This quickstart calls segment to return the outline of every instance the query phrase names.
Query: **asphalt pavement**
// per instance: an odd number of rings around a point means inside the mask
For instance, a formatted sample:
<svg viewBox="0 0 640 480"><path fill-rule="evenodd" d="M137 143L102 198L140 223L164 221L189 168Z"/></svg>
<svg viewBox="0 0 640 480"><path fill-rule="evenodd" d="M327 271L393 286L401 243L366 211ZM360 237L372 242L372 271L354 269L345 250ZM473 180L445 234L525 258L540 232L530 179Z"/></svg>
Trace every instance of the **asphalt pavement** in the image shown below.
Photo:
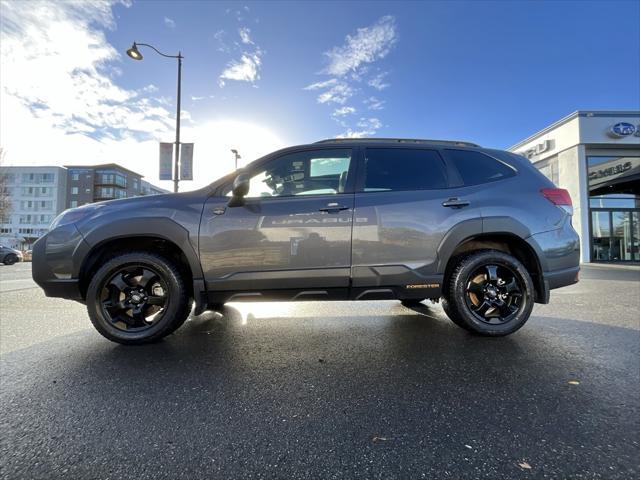
<svg viewBox="0 0 640 480"><path fill-rule="evenodd" d="M209 312L189 320L177 333L152 346L126 347L107 342L90 325L83 304L45 297L29 278L29 263L0 268L0 479L303 478L533 478L628 479L640 476L640 269L585 265L579 284L552 292L552 304L536 306L529 322L516 334L500 339L477 338L451 324L437 304L409 310L396 302L369 302L229 304L221 314Z"/></svg>

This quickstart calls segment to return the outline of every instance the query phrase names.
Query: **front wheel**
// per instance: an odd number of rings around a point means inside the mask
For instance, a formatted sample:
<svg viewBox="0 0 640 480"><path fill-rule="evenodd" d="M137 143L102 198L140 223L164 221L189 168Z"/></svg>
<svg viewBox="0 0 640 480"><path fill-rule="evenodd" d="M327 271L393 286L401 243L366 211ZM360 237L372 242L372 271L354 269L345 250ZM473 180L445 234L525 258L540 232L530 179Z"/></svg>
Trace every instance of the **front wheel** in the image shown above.
<svg viewBox="0 0 640 480"><path fill-rule="evenodd" d="M171 333L184 323L191 310L192 302L182 274L174 264L162 256L144 252L136 252L118 255L107 262L95 273L88 288L86 301L89 315L94 327L107 339L123 344L141 344L154 342Z"/></svg>
<svg viewBox="0 0 640 480"><path fill-rule="evenodd" d="M499 251L491 250L480 250L461 258L449 277L445 302L447 307L445 311L454 323L471 332L487 336L503 336L515 332L525 324L531 313L534 302L534 292L532 280L526 268L513 256Z"/></svg>

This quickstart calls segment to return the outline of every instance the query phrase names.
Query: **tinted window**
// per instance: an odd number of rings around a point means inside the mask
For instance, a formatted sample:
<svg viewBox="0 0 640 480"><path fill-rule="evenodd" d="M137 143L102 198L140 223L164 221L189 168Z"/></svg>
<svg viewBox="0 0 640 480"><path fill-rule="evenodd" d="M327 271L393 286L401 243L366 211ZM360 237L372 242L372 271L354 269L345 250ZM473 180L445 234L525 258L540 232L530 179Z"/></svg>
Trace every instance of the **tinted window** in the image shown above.
<svg viewBox="0 0 640 480"><path fill-rule="evenodd" d="M446 188L447 184L444 164L438 153L432 150L369 148L366 152L363 192L380 191L391 191L437 189Z"/></svg>
<svg viewBox="0 0 640 480"><path fill-rule="evenodd" d="M515 174L512 169L499 161L482 153L474 151L456 150L447 150L447 155L459 172L465 185L475 185L494 181L512 176Z"/></svg>
<svg viewBox="0 0 640 480"><path fill-rule="evenodd" d="M251 175L249 192L246 197L264 197L304 195L335 194L344 192L351 156L351 149L330 149L298 152L281 156L271 161L259 168Z"/></svg>

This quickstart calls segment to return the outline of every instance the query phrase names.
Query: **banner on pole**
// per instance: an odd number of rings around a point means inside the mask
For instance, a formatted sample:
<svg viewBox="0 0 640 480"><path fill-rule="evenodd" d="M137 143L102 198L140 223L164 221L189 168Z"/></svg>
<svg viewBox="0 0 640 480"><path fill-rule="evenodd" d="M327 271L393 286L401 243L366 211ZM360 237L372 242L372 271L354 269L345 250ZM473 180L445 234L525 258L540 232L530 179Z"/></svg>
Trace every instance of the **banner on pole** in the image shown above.
<svg viewBox="0 0 640 480"><path fill-rule="evenodd" d="M165 143L161 142L159 145L159 180L173 180L172 169L173 143Z"/></svg>
<svg viewBox="0 0 640 480"><path fill-rule="evenodd" d="M194 143L181 143L180 160L180 180L193 180L193 153Z"/></svg>

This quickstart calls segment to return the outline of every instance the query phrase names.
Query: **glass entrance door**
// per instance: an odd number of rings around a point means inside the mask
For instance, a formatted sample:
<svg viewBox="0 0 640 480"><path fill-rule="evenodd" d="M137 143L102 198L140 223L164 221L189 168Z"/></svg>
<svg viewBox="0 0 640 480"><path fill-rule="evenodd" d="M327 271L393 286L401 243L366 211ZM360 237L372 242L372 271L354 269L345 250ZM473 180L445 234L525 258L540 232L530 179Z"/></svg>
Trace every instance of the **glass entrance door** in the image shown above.
<svg viewBox="0 0 640 480"><path fill-rule="evenodd" d="M640 212L636 210L591 209L592 253L591 257L592 261L609 261L613 262L640 261Z"/></svg>

